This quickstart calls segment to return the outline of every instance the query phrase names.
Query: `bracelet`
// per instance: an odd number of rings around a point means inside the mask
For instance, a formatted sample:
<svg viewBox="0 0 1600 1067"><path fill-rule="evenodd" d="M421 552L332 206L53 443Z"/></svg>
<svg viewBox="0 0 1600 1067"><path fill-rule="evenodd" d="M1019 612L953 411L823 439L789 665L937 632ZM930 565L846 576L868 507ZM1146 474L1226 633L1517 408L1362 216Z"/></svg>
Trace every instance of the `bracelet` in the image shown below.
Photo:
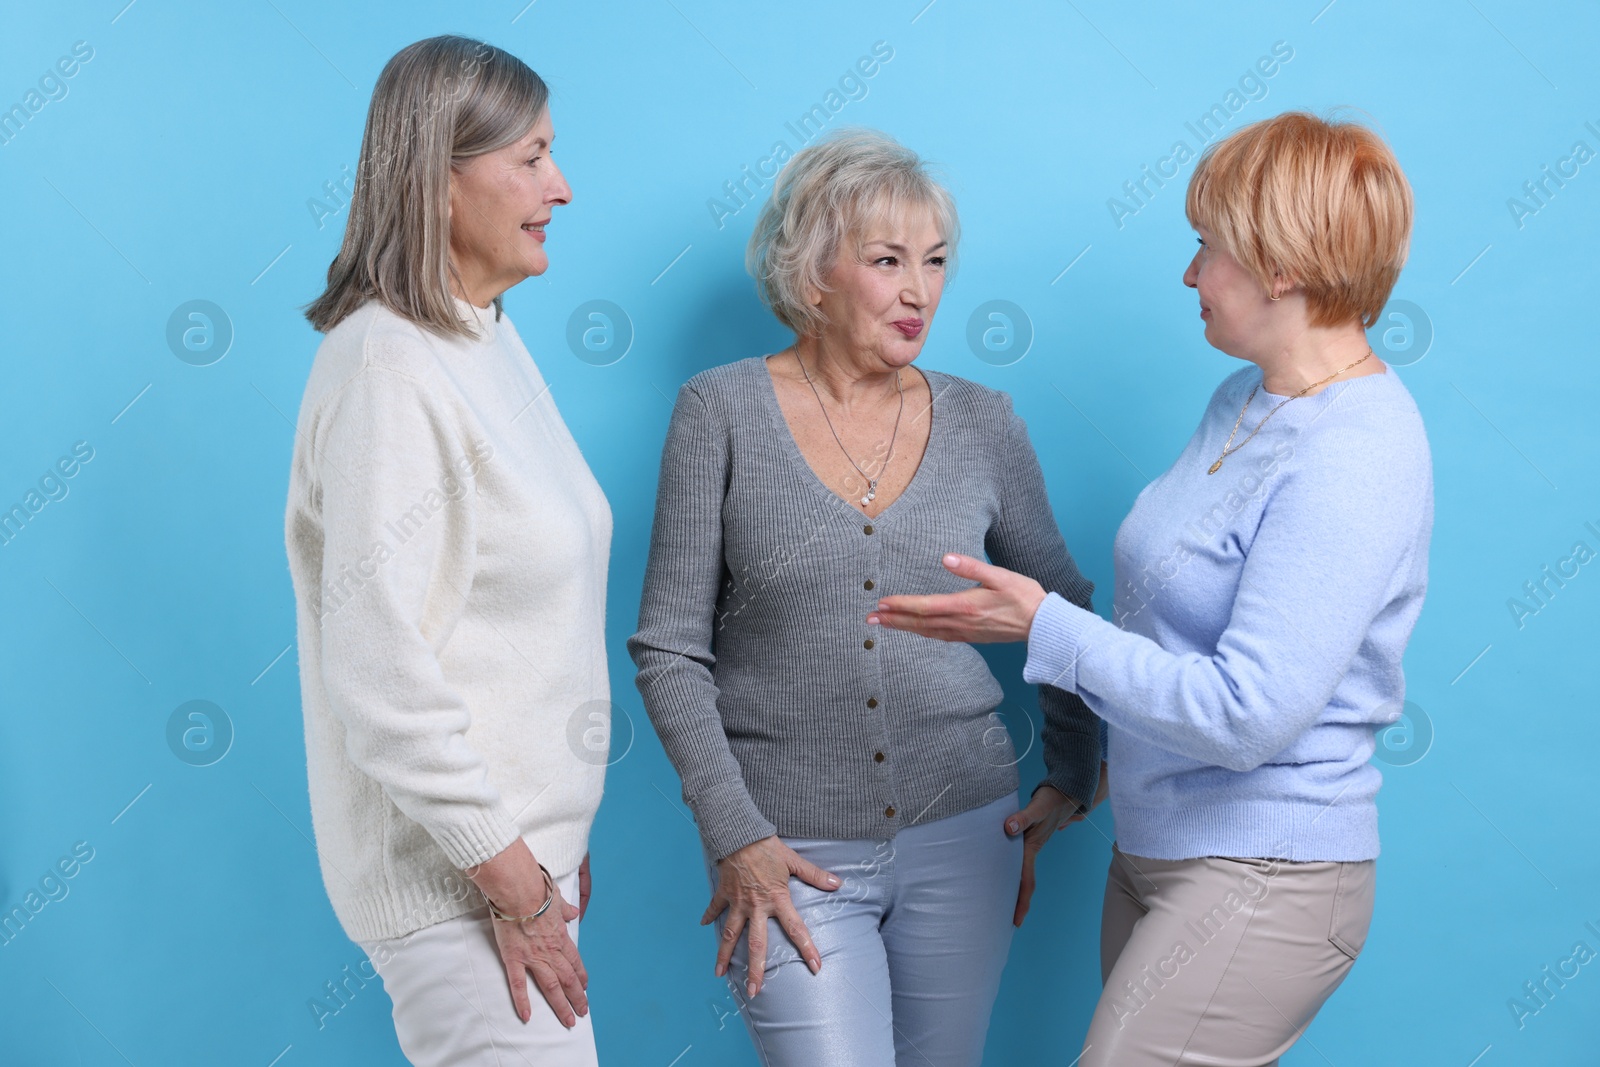
<svg viewBox="0 0 1600 1067"><path fill-rule="evenodd" d="M534 920L541 916L552 904L555 894L555 886L553 878L541 862L538 866L543 874L547 890L547 897L543 904L532 914L520 916L514 916L503 913L485 893L484 895L493 919L506 922L524 922Z"/></svg>

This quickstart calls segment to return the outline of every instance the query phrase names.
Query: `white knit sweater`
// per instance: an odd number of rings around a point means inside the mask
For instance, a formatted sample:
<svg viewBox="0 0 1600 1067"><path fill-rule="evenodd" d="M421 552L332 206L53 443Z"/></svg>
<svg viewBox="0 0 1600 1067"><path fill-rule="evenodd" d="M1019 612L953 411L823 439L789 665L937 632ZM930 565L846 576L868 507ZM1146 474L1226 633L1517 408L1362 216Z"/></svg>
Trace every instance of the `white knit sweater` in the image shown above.
<svg viewBox="0 0 1600 1067"><path fill-rule="evenodd" d="M317 352L299 414L286 515L287 550L295 593L311 811L324 883L341 926L356 942L396 937L472 910L483 898L457 870L490 859L520 836L557 878L578 867L601 795L609 729L609 689L604 642L604 607L611 511L510 319L457 300L457 309L481 339L444 340L371 301L328 332Z"/></svg>

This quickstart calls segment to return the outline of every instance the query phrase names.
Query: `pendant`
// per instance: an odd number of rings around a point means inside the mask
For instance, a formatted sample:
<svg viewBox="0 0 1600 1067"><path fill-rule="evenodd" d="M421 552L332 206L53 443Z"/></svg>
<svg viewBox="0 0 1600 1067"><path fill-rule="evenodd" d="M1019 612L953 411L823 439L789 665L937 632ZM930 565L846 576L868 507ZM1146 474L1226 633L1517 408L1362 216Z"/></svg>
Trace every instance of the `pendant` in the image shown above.
<svg viewBox="0 0 1600 1067"><path fill-rule="evenodd" d="M1214 474L1222 467L1222 459L1218 459L1208 470L1207 474Z"/></svg>
<svg viewBox="0 0 1600 1067"><path fill-rule="evenodd" d="M875 499L875 481L869 484L868 491L866 495L862 497L860 502L863 507L867 506L871 501Z"/></svg>

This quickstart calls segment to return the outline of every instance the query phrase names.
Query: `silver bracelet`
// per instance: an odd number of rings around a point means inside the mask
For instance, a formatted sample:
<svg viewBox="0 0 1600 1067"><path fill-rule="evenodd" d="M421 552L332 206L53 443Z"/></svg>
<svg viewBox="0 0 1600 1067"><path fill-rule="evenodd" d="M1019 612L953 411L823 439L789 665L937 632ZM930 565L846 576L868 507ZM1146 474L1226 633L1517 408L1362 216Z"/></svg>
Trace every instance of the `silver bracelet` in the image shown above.
<svg viewBox="0 0 1600 1067"><path fill-rule="evenodd" d="M555 894L555 887L553 878L541 862L538 866L543 874L547 889L547 897L543 904L534 912L528 915L514 916L503 913L488 896L484 895L493 919L506 922L524 922L533 920L543 915L553 902Z"/></svg>

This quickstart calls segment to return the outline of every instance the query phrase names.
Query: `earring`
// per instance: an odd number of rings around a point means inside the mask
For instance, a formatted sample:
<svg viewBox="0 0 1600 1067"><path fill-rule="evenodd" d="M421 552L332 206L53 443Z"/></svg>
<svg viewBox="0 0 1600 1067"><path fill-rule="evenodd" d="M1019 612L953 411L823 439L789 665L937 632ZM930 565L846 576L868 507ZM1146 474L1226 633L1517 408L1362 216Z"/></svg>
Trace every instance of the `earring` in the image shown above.
<svg viewBox="0 0 1600 1067"><path fill-rule="evenodd" d="M1273 294L1269 293L1269 299L1276 302L1280 300L1281 296L1277 294Z"/></svg>

